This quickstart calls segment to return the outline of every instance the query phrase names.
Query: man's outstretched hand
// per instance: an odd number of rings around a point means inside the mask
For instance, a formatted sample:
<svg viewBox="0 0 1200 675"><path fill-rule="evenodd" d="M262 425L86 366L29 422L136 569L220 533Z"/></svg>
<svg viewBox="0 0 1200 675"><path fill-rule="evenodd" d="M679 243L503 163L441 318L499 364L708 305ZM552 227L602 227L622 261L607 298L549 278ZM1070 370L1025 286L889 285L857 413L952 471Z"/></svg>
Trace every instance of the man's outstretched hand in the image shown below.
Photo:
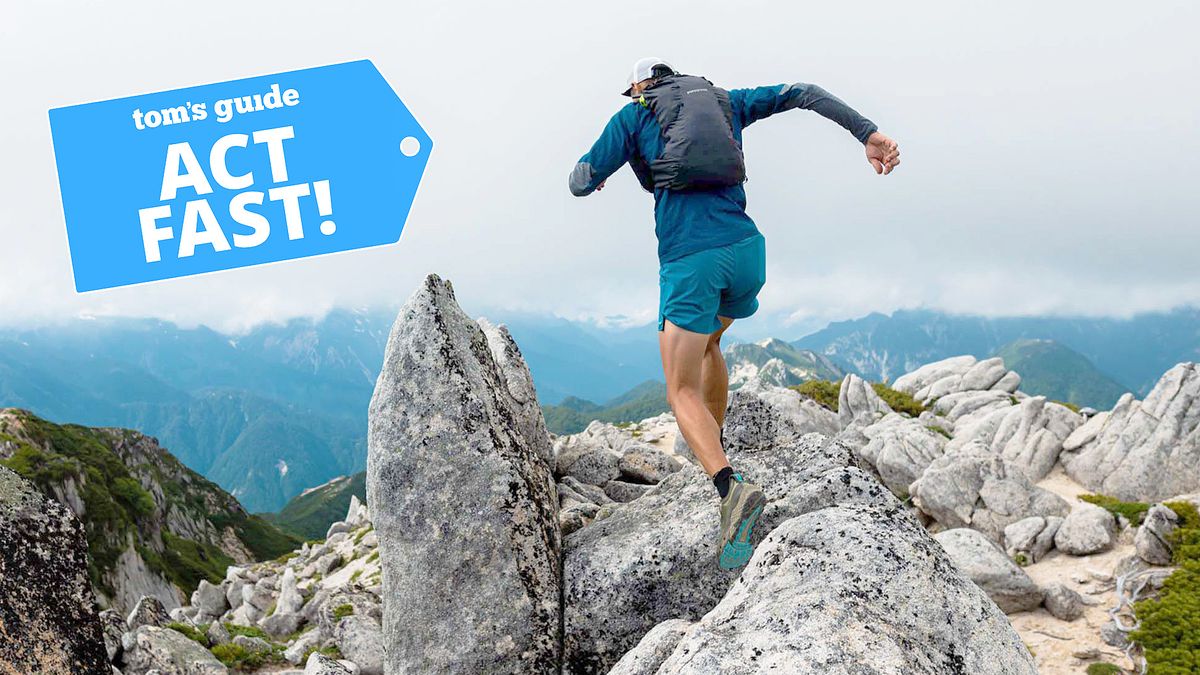
<svg viewBox="0 0 1200 675"><path fill-rule="evenodd" d="M875 170L877 174L890 174L900 163L898 144L888 136L876 131L869 136L865 145L866 157Z"/></svg>

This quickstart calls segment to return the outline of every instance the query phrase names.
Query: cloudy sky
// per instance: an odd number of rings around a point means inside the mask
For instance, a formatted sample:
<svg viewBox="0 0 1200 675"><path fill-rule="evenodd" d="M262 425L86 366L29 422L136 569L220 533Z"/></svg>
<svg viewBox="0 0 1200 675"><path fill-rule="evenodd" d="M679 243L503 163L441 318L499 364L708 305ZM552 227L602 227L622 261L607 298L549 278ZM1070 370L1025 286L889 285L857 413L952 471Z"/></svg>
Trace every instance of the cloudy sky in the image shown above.
<svg viewBox="0 0 1200 675"><path fill-rule="evenodd" d="M818 83L869 116L902 145L903 164L893 176L876 177L848 133L811 113L795 111L758 123L745 134L750 212L768 239L769 270L762 325L802 327L876 311L919 306L989 314L1125 314L1200 302L1200 201L1195 164L1200 152L1200 50L1194 37L1200 6L1193 2L929 2L787 3L609 2L473 3L212 2L199 6L155 3L13 3L0 22L0 148L0 324L20 324L91 314L154 316L236 330L261 321L321 313L331 307L395 304L430 270L450 277L468 309L554 313L568 318L653 318L658 280L650 199L624 169L602 194L577 200L566 189L566 174L623 101L618 95L630 63L642 55L657 55L728 88L799 81ZM371 58L435 140L433 155L399 245L82 295L74 293L46 113L52 107L358 59Z"/></svg>

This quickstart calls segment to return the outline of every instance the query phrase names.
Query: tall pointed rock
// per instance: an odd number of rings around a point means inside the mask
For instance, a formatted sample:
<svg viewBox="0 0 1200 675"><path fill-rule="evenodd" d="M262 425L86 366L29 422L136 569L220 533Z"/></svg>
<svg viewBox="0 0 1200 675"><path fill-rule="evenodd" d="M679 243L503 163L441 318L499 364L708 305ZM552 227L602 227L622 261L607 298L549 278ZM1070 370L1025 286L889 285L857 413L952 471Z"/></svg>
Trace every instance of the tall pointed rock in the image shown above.
<svg viewBox="0 0 1200 675"><path fill-rule="evenodd" d="M385 358L370 406L367 499L379 538L383 570L386 673L557 673L560 645L560 537L557 521L557 496L549 464L549 442L525 364L505 330L474 322L457 306L450 283L430 274L401 310L389 338Z"/></svg>

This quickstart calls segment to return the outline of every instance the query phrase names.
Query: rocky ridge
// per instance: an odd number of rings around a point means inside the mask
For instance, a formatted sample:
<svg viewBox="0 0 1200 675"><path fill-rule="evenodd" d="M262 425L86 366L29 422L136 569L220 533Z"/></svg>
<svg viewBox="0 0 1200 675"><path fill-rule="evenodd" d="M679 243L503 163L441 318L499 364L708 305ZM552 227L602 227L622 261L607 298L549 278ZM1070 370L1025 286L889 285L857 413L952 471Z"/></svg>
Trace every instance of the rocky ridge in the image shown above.
<svg viewBox="0 0 1200 675"><path fill-rule="evenodd" d="M449 284L431 275L405 306L393 330L372 408L367 495L381 535L385 598L404 596L403 612L384 607L383 633L390 671L476 672L486 663L488 672L607 672L627 657L646 673L739 672L749 663L794 664L840 673L856 662L876 663L878 672L1033 673L1032 658L995 603L957 568L906 507L876 480L851 446L831 436L842 430L838 416L786 389L745 386L731 397L725 435L730 454L751 480L761 481L771 499L758 531L765 539L744 571L724 573L716 565L717 500L708 478L682 454L643 437L655 423L628 428L595 424L579 435L545 440L519 351L503 331L473 321L458 308ZM412 582L414 575L449 562L454 571L453 596L439 568L424 586ZM430 536L444 537L453 555L437 561L423 550ZM561 628L532 634L547 611L563 613ZM487 542L459 540L468 532L489 537ZM457 630L453 645L438 636ZM561 569L553 564L561 540Z"/></svg>
<svg viewBox="0 0 1200 675"><path fill-rule="evenodd" d="M22 409L0 409L0 462L34 483L44 494L67 506L84 523L89 549L89 574L100 606L128 612L143 595L153 596L169 608L179 607L200 578L223 573L225 565L272 557L292 549L300 541L244 510L237 500L213 483L187 468L152 438L132 430L54 424Z"/></svg>
<svg viewBox="0 0 1200 675"><path fill-rule="evenodd" d="M186 605L168 611L155 597L143 597L127 616L110 609L100 613L109 660L123 675L143 675L155 671L161 675L283 669L305 667L304 672L343 672L376 675L384 672L381 589L382 573L378 550L379 538L367 515L367 509L354 497L344 520L333 523L323 541L310 542L276 560L228 568L225 578L218 584L202 581Z"/></svg>

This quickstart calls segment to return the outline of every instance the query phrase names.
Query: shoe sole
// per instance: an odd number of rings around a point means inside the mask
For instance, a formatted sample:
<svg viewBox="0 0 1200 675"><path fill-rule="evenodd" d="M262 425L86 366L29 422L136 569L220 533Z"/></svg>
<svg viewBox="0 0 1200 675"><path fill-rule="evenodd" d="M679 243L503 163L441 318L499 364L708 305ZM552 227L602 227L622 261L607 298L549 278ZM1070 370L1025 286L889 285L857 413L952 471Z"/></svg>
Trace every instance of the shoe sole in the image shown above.
<svg viewBox="0 0 1200 675"><path fill-rule="evenodd" d="M749 510L742 518L733 541L726 543L723 548L719 557L719 568L727 570L732 570L743 566L748 563L753 553L753 546L750 541L754 527L765 506L765 498L760 494L743 506L743 513Z"/></svg>

